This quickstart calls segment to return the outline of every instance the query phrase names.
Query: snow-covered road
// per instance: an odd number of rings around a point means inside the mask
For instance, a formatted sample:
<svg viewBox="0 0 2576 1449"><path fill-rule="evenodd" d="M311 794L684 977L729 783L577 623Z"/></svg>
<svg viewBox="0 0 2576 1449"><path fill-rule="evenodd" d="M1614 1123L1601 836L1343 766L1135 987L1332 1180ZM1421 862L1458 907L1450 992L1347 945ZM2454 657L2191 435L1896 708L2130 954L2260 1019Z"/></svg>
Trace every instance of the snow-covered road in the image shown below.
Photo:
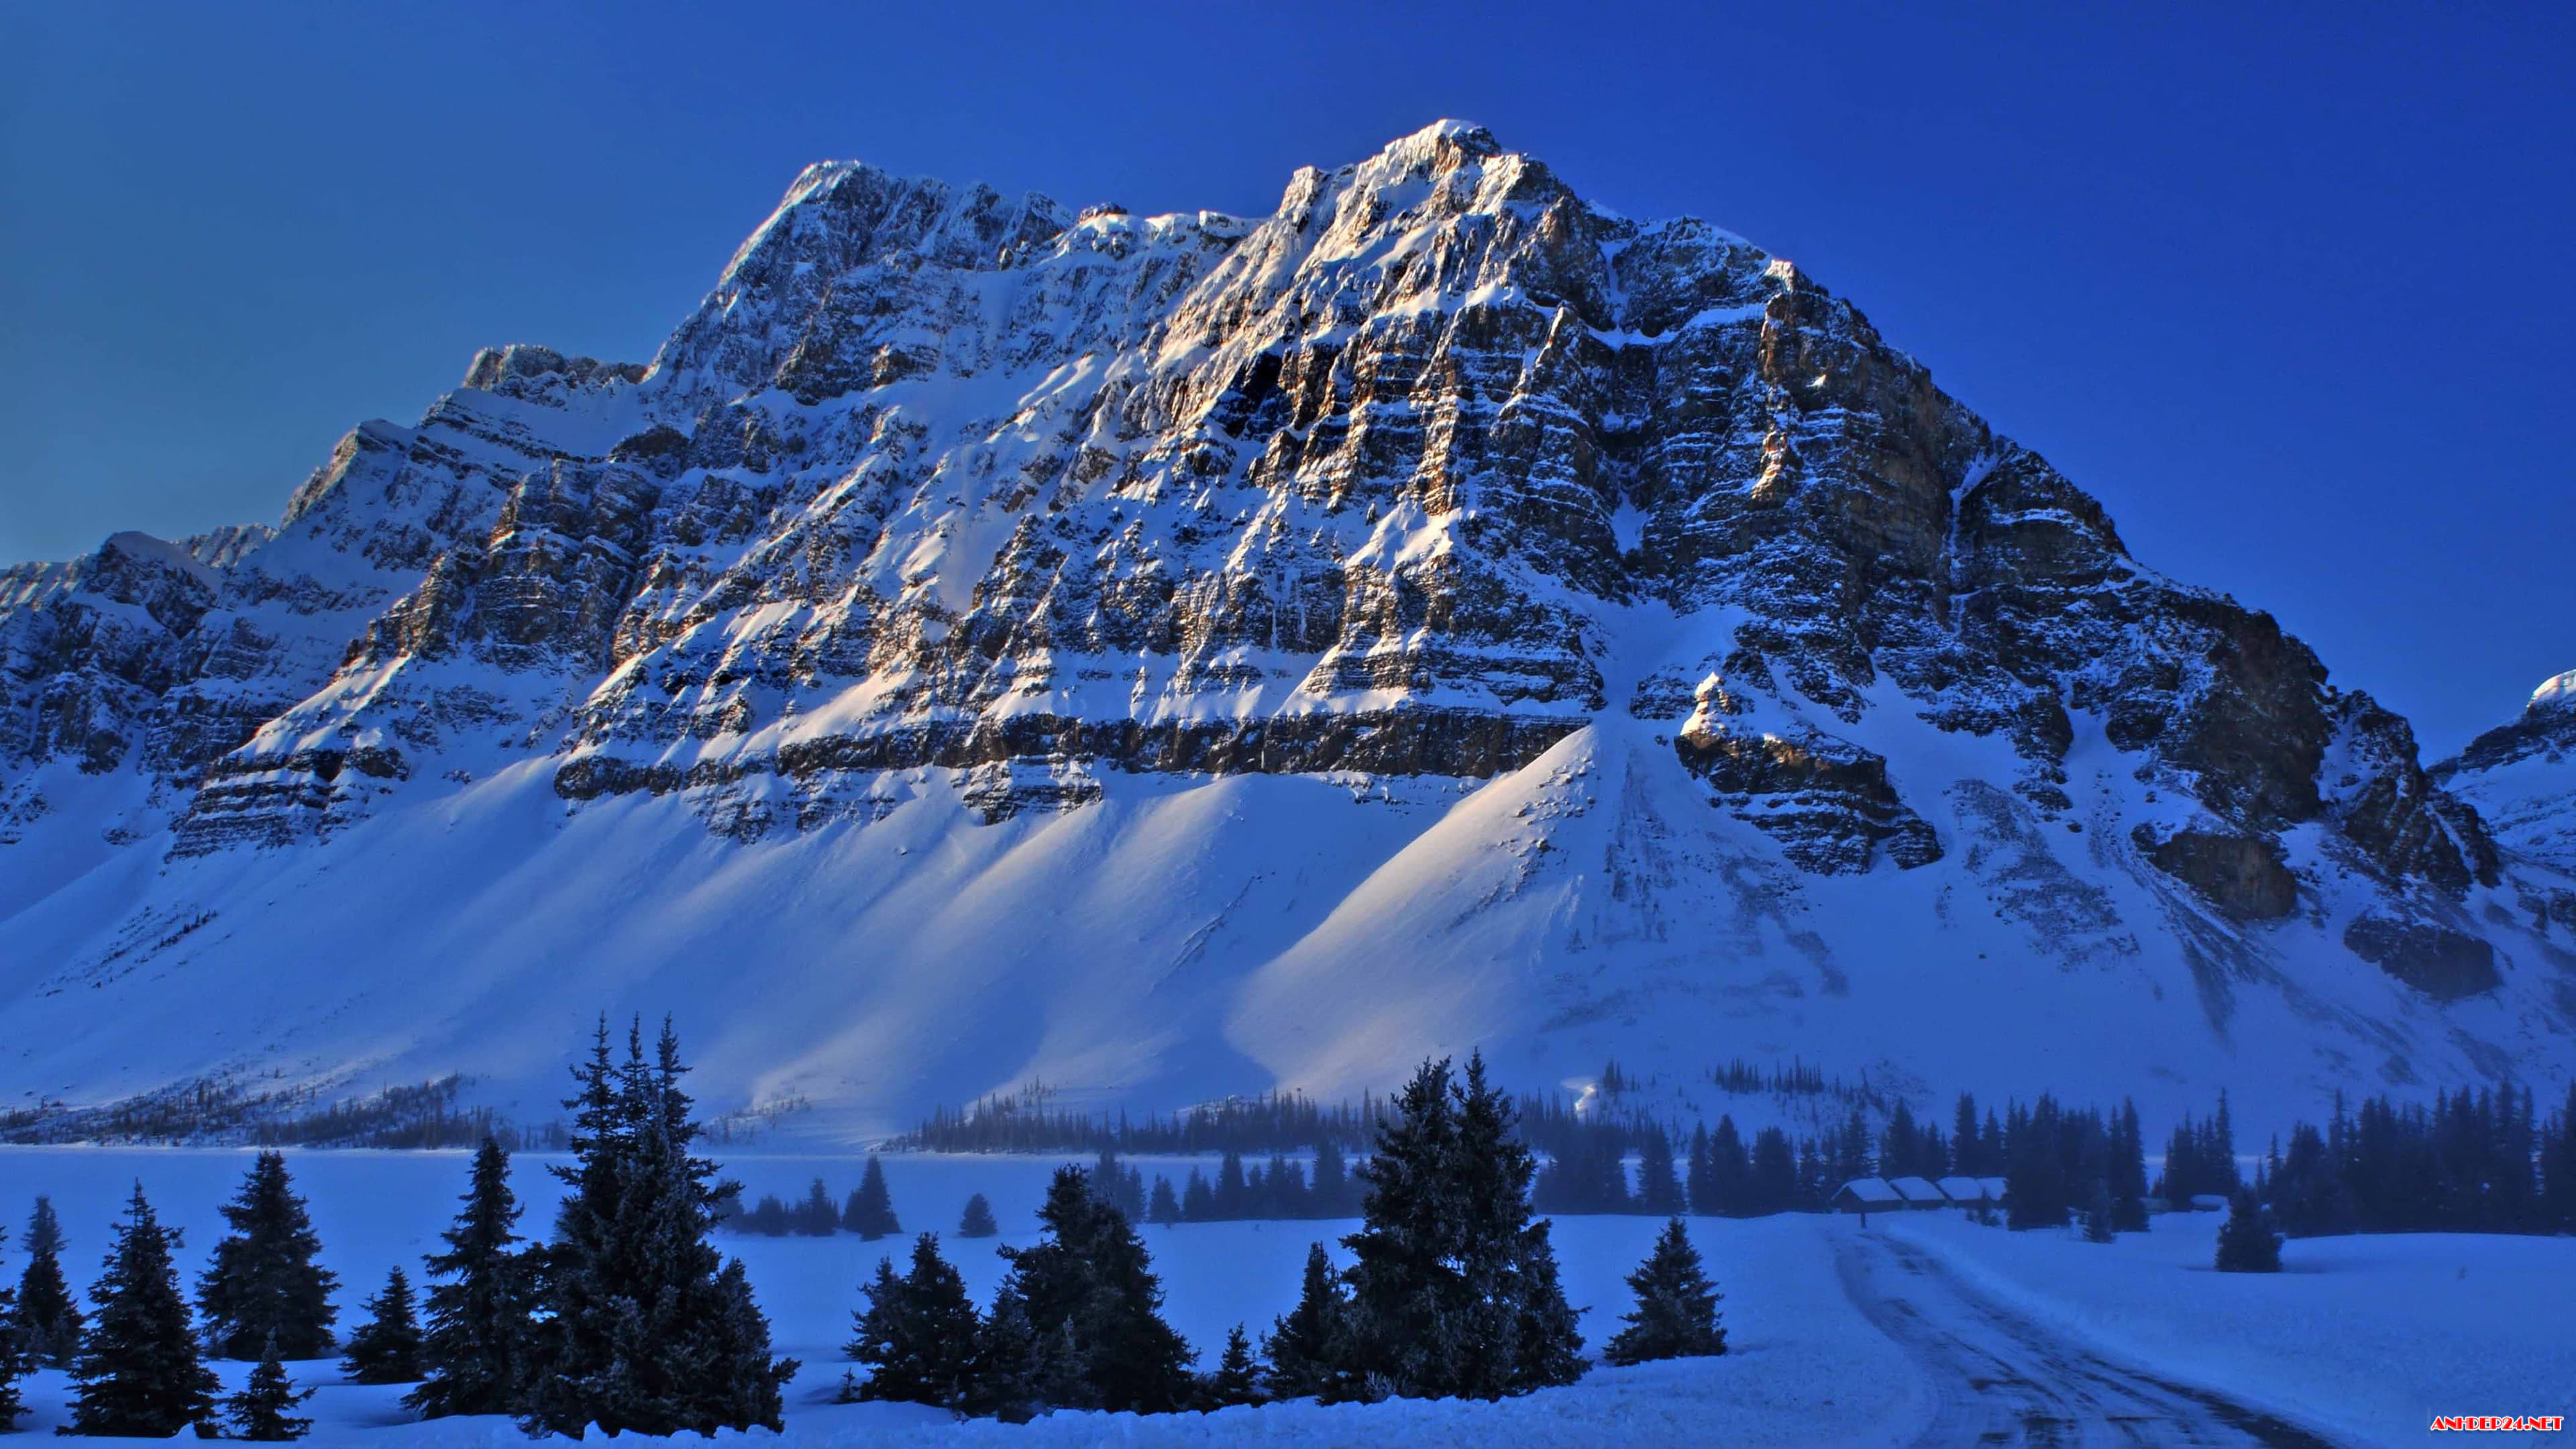
<svg viewBox="0 0 2576 1449"><path fill-rule="evenodd" d="M1921 1449L1957 1449L1961 1446L2265 1446L2269 1449L2329 1449L2333 1442L2271 1415L2115 1360L2041 1324L1971 1287L1919 1246L1868 1231L1844 1219L1828 1219L1839 1280L1850 1301L1880 1330L1907 1352L1934 1392L1933 1407L1914 1443Z"/></svg>

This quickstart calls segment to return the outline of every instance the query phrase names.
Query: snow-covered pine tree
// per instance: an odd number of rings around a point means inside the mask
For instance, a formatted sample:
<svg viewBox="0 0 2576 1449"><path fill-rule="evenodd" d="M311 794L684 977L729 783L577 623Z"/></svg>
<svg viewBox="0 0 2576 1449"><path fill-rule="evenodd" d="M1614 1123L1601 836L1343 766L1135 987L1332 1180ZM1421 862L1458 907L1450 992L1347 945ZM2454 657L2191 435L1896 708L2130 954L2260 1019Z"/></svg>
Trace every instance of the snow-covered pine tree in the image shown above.
<svg viewBox="0 0 2576 1449"><path fill-rule="evenodd" d="M963 1412L972 1396L980 1321L959 1272L939 1255L937 1235L924 1233L915 1240L909 1272L897 1278L890 1261L881 1259L875 1280L863 1290L869 1303L855 1314L855 1334L845 1353L870 1369L866 1379L855 1384L854 1399L925 1403Z"/></svg>
<svg viewBox="0 0 2576 1449"><path fill-rule="evenodd" d="M161 1225L137 1184L107 1260L105 1273L90 1293L98 1312L85 1335L71 1373L74 1383L69 1434L168 1438L212 1419L218 1382L202 1360L187 1299L183 1296L173 1259L178 1233Z"/></svg>
<svg viewBox="0 0 2576 1449"><path fill-rule="evenodd" d="M423 1336L417 1319L412 1288L402 1268L392 1268L382 1291L362 1302L370 1317L350 1333L342 1366L354 1382L365 1384L409 1383L423 1379Z"/></svg>
<svg viewBox="0 0 2576 1449"><path fill-rule="evenodd" d="M1187 1408L1195 1389L1188 1344L1161 1318L1162 1290L1138 1232L1125 1216L1097 1199L1080 1167L1058 1169L1039 1215L1044 1238L1033 1247L1001 1249L1010 1266L999 1296L1015 1301L1036 1333L1049 1405L1155 1414Z"/></svg>
<svg viewBox="0 0 2576 1449"><path fill-rule="evenodd" d="M1707 1278L1701 1258L1689 1240L1682 1220L1672 1217L1648 1258L1626 1280L1637 1299L1633 1310L1622 1317L1627 1326L1611 1338L1605 1347L1604 1360L1616 1366L1670 1358L1722 1355L1727 1349L1716 1305L1721 1297Z"/></svg>
<svg viewBox="0 0 2576 1449"><path fill-rule="evenodd" d="M1335 1363L1346 1300L1322 1243L1311 1244L1297 1304L1290 1313L1275 1320L1261 1347L1265 1363L1265 1385L1271 1397L1286 1399L1347 1397L1338 1391Z"/></svg>
<svg viewBox="0 0 2576 1449"><path fill-rule="evenodd" d="M267 1344L244 1389L227 1398L225 1408L233 1439L254 1442L284 1442L301 1438L311 1427L312 1419L294 1416L291 1412L312 1397L315 1390L295 1390L285 1371L274 1341Z"/></svg>
<svg viewBox="0 0 2576 1449"><path fill-rule="evenodd" d="M714 1164L689 1153L698 1131L679 1081L685 1070L667 1020L651 1062L642 1051L639 1022L630 1028L626 1063L612 1067L603 1020L589 1062L576 1068L574 1165L553 1169L569 1188L545 1254L540 1297L544 1318L519 1414L532 1431L578 1434L587 1426L654 1434L779 1425L781 1386L796 1364L769 1357L767 1330L737 1263L727 1265L708 1241L717 1204L731 1185L717 1181Z"/></svg>
<svg viewBox="0 0 2576 1449"><path fill-rule="evenodd" d="M2220 1272L2281 1272L2280 1241L2251 1192L2241 1190L2232 1195L2229 1215L2218 1236L2214 1265Z"/></svg>
<svg viewBox="0 0 2576 1449"><path fill-rule="evenodd" d="M83 1317L59 1265L62 1240L58 1219L48 1197L36 1197L24 1245L29 1261L19 1280L13 1314L16 1348L24 1363L32 1367L69 1368L78 1352L83 1330Z"/></svg>
<svg viewBox="0 0 2576 1449"><path fill-rule="evenodd" d="M899 1220L893 1208L881 1165L876 1155L871 1154L866 1161L860 1186L852 1194L845 1208L842 1226L871 1241L901 1232Z"/></svg>
<svg viewBox="0 0 2576 1449"><path fill-rule="evenodd" d="M283 1155L272 1150L259 1153L237 1196L221 1210L231 1231L213 1247L210 1264L199 1284L199 1304L215 1355L238 1360L261 1357L272 1337L282 1358L309 1359L326 1356L336 1344L332 1328L337 1312L329 1297L338 1280L316 1261L321 1246L302 1198L295 1194Z"/></svg>
<svg viewBox="0 0 2576 1449"><path fill-rule="evenodd" d="M461 1212L442 1236L447 1249L426 1259L432 1282L426 1294L427 1324L421 1349L425 1379L403 1399L406 1406L427 1417L515 1412L532 1346L533 1263L519 1246L514 1229L521 1210L508 1184L508 1154L488 1135L478 1147Z"/></svg>
<svg viewBox="0 0 2576 1449"><path fill-rule="evenodd" d="M980 1193L974 1193L966 1202L960 1221L958 1235L965 1239L980 1239L998 1236L998 1226L986 1197Z"/></svg>
<svg viewBox="0 0 2576 1449"><path fill-rule="evenodd" d="M1349 1271L1348 1352L1337 1355L1347 1391L1360 1396L1497 1397L1573 1380L1583 1369L1573 1311L1561 1295L1546 1221L1533 1221L1528 1198L1536 1167L1531 1151L1513 1135L1511 1103L1487 1085L1481 1056L1472 1057L1462 1082L1453 1081L1449 1061L1427 1062L1397 1096L1393 1117L1381 1124L1374 1154L1359 1174L1366 1187L1362 1230L1342 1240L1358 1259Z"/></svg>
<svg viewBox="0 0 2576 1449"><path fill-rule="evenodd" d="M1202 1405L1209 1409L1261 1403L1265 1398L1243 1326L1237 1323L1230 1331L1216 1370L1206 1383L1202 1398Z"/></svg>

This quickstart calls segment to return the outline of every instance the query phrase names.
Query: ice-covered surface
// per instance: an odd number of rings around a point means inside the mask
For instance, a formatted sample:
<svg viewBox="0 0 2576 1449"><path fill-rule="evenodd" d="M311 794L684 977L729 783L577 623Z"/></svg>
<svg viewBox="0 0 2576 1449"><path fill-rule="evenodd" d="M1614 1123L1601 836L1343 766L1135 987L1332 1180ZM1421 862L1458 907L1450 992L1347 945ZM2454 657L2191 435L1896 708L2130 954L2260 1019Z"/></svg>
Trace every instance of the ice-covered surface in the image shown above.
<svg viewBox="0 0 2576 1449"><path fill-rule="evenodd" d="M2576 1239L2419 1234L2293 1240L2285 1246L2279 1275L2219 1274L2212 1265L2221 1212L2157 1216L2152 1231L2094 1245L2069 1232L2007 1233L1945 1212L1873 1218L1887 1233L1928 1248L1974 1285L2071 1334L2178 1379L2319 1427L2337 1441L2363 1445L2421 1444L2437 1415L2562 1415L2576 1386Z"/></svg>
<svg viewBox="0 0 2576 1449"><path fill-rule="evenodd" d="M946 1414L909 1405L831 1405L860 1285L879 1257L906 1250L909 1240L724 1238L724 1247L744 1258L779 1350L806 1363L789 1388L785 1439L756 1433L751 1442L795 1445L1172 1444L1551 1446L1867 1446L1900 1444L1917 1400L1904 1359L1834 1291L1830 1251L1808 1218L1694 1222L1692 1232L1722 1290L1731 1352L1720 1360L1595 1371L1578 1385L1506 1404L1281 1405L1202 1416L1054 1416L1031 1427L953 1423ZM52 1193L69 1239L65 1268L77 1285L90 1280L110 1222L138 1178L165 1219L186 1229L183 1270L194 1273L222 1229L216 1209L249 1164L245 1152L0 1148L0 1213L22 1217L29 1194ZM341 1285L342 1328L397 1263L413 1271L452 1213L468 1162L461 1153L295 1153L291 1161ZM1292 1305L1308 1242L1350 1230L1351 1223L1266 1222L1150 1227L1145 1236L1167 1287L1169 1316L1210 1366L1227 1330L1240 1321L1256 1334ZM900 1156L884 1160L895 1207L908 1228L951 1229L968 1192L987 1194L1011 1244L1026 1244L1051 1163L1037 1160ZM313 1444L474 1445L526 1442L504 1422L484 1419L406 1425L396 1402L403 1390L340 1384L335 1365L293 1365L299 1383L322 1384ZM1596 1353L1630 1298L1621 1280L1645 1256L1660 1225L1643 1218L1560 1219L1555 1229L1569 1297L1585 1308L1583 1335ZM736 1164L753 1192L799 1193L819 1173L839 1197L857 1184L857 1160L763 1157ZM944 1243L980 1302L987 1302L1002 1273L991 1242L950 1237ZM45 1433L61 1419L65 1377L47 1371L27 1383L34 1412L19 1427ZM533 1203L526 1224L541 1225L555 1191L533 1155L519 1157L513 1183ZM237 1385L248 1365L223 1364L227 1384ZM1148 1172L1173 1167L1138 1158Z"/></svg>
<svg viewBox="0 0 2576 1449"><path fill-rule="evenodd" d="M715 1110L806 1100L799 1129L840 1142L907 1128L931 1107L1043 1080L1063 1104L1169 1109L1237 1092L1384 1090L1421 1054L1483 1048L1511 1087L1580 1084L1615 1056L1679 1114L1711 1113L1710 1064L1795 1057L1934 1105L1959 1088L2204 1109L2224 1085L2252 1121L2321 1113L2328 1094L2519 1080L2551 1092L2576 1066L2576 892L2535 853L2501 863L2477 816L2425 778L2410 733L2257 612L2139 566L2093 499L1945 395L1856 310L1786 263L1697 220L1627 221L1476 127L1444 122L1350 166L1297 172L1272 216L1092 214L839 162L808 169L648 366L492 348L414 424L364 423L292 498L279 528L170 544L122 534L85 559L0 573L0 1103L90 1106L211 1077L342 1094L464 1071L478 1100L546 1117L563 1051L599 1009L677 1014Z"/></svg>

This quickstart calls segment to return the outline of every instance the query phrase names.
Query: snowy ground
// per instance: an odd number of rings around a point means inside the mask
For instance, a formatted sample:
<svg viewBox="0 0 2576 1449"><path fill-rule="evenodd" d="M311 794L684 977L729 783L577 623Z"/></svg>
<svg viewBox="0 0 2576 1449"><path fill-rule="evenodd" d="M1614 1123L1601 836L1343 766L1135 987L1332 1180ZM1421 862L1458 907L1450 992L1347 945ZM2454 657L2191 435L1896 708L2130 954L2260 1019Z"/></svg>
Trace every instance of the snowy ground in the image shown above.
<svg viewBox="0 0 2576 1449"><path fill-rule="evenodd" d="M2256 1280L2207 1272L2216 1217L2159 1218L2156 1232L2108 1247L1971 1226L1943 1213L1857 1223L1802 1216L1690 1225L1722 1289L1732 1352L1723 1359L1594 1372L1578 1385L1506 1404L1288 1405L1146 1419L1063 1414L1030 1426L963 1424L912 1406L830 1404L859 1281L904 1240L726 1238L749 1267L779 1350L806 1362L790 1389L787 1419L786 1445L1117 1444L1740 1446L1751 1449L1909 1444L1955 1420L1963 1391L1950 1365L1887 1333L1847 1292L1843 1274L1855 1251L1937 1260L1954 1299L1987 1301L2049 1339L2028 1367L2040 1375L2119 1361L2129 1382L2202 1385L2317 1431L2316 1443L2412 1443L2434 1413L2563 1413L2576 1396L2576 1241L2448 1237L2370 1238L2291 1244L2284 1276ZM0 1219L17 1231L35 1192L53 1196L70 1241L65 1270L86 1286L133 1182L187 1235L184 1263L192 1273L221 1229L217 1210L249 1165L246 1151L0 1147ZM465 1185L464 1154L335 1151L289 1154L341 1284L344 1329L392 1265L417 1270ZM1289 1306L1307 1242L1348 1232L1348 1223L1197 1224L1147 1230L1175 1325L1209 1358L1236 1321L1256 1331ZM887 1179L907 1229L936 1228L979 1299L987 1299L1002 1271L991 1247L948 1235L968 1193L986 1193L1011 1243L1027 1243L1053 1158L888 1156ZM316 1443L460 1447L524 1442L503 1420L405 1424L394 1390L342 1385L332 1365L296 1366L298 1381L318 1385ZM1628 1300L1621 1279L1645 1253L1657 1223L1627 1217L1558 1219L1559 1252L1588 1345L1597 1350ZM729 1166L751 1192L792 1197L819 1174L837 1200L858 1182L858 1159L744 1156ZM36 1375L21 1430L46 1431L63 1419L63 1376ZM513 1175L540 1231L555 1189L531 1154ZM1188 1160L1135 1159L1147 1174L1185 1175ZM10 1278L23 1263L13 1248L0 1255Z"/></svg>
<svg viewBox="0 0 2576 1449"><path fill-rule="evenodd" d="M1974 1226L1949 1213L1874 1219L1899 1240L1921 1246L1968 1283L2049 1326L2169 1376L2311 1425L2340 1443L2426 1443L2436 1415L2539 1415L2576 1413L2576 1239L2422 1234L2295 1240L2285 1245L2281 1275L2221 1275L2212 1267L2220 1213L2159 1216L2150 1232L2098 1246L2061 1233L2011 1233Z"/></svg>

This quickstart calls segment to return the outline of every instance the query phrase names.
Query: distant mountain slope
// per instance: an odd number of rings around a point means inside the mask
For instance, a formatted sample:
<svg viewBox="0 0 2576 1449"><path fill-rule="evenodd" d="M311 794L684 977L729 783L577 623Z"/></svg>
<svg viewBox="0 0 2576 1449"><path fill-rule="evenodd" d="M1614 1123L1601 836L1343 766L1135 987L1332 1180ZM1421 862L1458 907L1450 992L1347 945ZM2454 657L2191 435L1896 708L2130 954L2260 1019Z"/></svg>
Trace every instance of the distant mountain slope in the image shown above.
<svg viewBox="0 0 2576 1449"><path fill-rule="evenodd" d="M851 1132L1034 1078L1095 1098L1162 1105L1283 1084L1329 1094L1383 1084L1413 1056L1480 1045L1521 1085L1582 1079L1609 1057L1677 1083L1724 1058L1795 1054L1905 1088L2238 1094L2306 1106L2328 1089L2565 1078L2576 1063L2576 963L2550 862L2499 854L2477 812L2427 777L2406 722L2349 690L2267 616L2137 565L2096 502L1935 388L1926 372L1793 266L1703 223L1618 218L1473 126L1442 122L1350 167L1300 171L1270 218L1084 212L837 163L809 168L648 367L496 349L412 428L365 424L296 495L275 537L179 548L123 535L84 561L10 572L0 605L0 1003L29 1028L0 1050L0 1091L91 1102L220 1071L350 1085L453 1069L543 1099L563 1043L598 1006L679 1011L707 1042L705 1084L721 1101L806 1097Z"/></svg>
<svg viewBox="0 0 2576 1449"><path fill-rule="evenodd" d="M2553 677L2535 690L2521 717L2478 736L2459 756L2435 765L2431 772L2447 791L2473 804L2490 824L2499 843L2511 851L2564 870L2576 870L2576 670Z"/></svg>

